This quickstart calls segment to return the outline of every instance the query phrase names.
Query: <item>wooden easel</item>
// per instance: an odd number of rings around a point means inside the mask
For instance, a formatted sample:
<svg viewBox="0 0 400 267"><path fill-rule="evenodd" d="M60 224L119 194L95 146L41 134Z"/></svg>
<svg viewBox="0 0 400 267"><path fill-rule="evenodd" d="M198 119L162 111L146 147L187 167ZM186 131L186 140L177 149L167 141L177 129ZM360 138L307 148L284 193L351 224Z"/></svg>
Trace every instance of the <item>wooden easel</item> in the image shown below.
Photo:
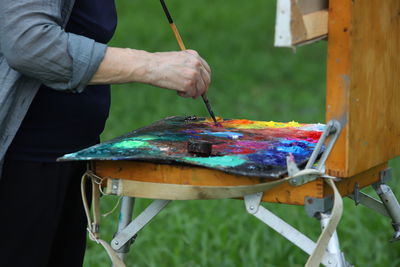
<svg viewBox="0 0 400 267"><path fill-rule="evenodd" d="M385 184L390 175L387 162L400 154L400 122L399 118L400 110L400 61L398 57L398 50L400 46L400 2L397 0L373 1L329 0L329 12L324 3L313 1L318 7L302 6L302 0L279 0L289 5L291 17L285 31L290 37L282 37L291 46L311 42L328 36L328 51L326 121L337 119L344 128L327 161L327 173L340 179L336 184L342 196L349 196L357 202L365 205L391 218L395 231L393 240L400 240L400 207L389 186ZM115 180L131 180L158 183L185 185L229 186L254 184L261 183L258 179L242 176L231 175L220 171L194 167L123 161L92 162L92 170L98 176ZM332 192L320 178L298 187L285 183L262 195L262 201L300 205L305 205L309 215L319 217L322 225L326 225L331 207L330 198ZM167 205L169 201L157 200L131 223L133 199L134 195L125 195L121 211L118 233L127 241ZM322 263L326 266L348 266L339 248L338 238L334 234ZM304 239L294 240L293 236L282 232L294 230L282 220L268 213L270 217L277 220L266 224L277 230L292 242L299 246L305 241L308 247L300 247L309 254L313 244ZM358 190L369 185L373 185L382 202L371 198ZM111 243L122 259L130 246L114 243L120 240L117 235ZM247 211L251 213L250 206L246 202ZM132 236L127 235L130 226ZM114 187L111 182L108 187Z"/></svg>

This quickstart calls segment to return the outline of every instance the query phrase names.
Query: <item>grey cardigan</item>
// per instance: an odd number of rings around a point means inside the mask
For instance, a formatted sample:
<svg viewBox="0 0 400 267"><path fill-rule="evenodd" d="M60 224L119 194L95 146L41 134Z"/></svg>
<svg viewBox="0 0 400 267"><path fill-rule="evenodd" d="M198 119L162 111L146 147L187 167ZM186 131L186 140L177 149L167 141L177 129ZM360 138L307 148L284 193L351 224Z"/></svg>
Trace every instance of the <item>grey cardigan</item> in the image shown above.
<svg viewBox="0 0 400 267"><path fill-rule="evenodd" d="M3 160L6 152L18 129L31 103L41 84L59 90L67 90L73 92L81 92L96 71L105 54L106 46L88 38L70 33L65 32L64 28L72 10L74 0L0 0L0 164Z"/></svg>

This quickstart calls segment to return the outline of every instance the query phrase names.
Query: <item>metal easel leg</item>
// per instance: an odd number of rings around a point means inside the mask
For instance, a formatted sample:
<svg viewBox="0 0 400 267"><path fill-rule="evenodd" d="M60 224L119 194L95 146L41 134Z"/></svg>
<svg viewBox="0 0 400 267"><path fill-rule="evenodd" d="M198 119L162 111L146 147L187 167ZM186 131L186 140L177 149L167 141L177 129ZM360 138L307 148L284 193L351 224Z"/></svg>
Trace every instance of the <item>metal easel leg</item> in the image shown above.
<svg viewBox="0 0 400 267"><path fill-rule="evenodd" d="M381 200L380 201L360 191L358 183L355 185L354 192L350 195L348 197L354 200L356 205L361 204L379 213L392 219L392 225L395 231L392 237L391 242L398 241L400 240L400 206L398 201L390 187L385 183L391 179L391 170L392 169L388 168L380 172L380 181L376 183L372 184L372 186L378 195Z"/></svg>
<svg viewBox="0 0 400 267"><path fill-rule="evenodd" d="M120 230L115 236L111 242L111 246L115 251L120 252L120 249L127 245L144 226L145 226L168 204L172 201L169 200L154 200L150 205L133 220L127 225Z"/></svg>
<svg viewBox="0 0 400 267"><path fill-rule="evenodd" d="M317 218L320 222L322 231L327 225L331 217L330 212L333 206L333 199L331 195L330 197L320 198L305 197L305 208L306 214L310 217ZM330 240L326 249L327 253L334 259L337 267L343 267L352 266L346 262L344 255L340 249L339 239L336 230L332 236Z"/></svg>
<svg viewBox="0 0 400 267"><path fill-rule="evenodd" d="M329 254L333 257L334 257L337 264L335 265L338 267L343 267L352 266L346 262L344 256L343 252L340 250L340 246L338 236L336 231L335 231L332 236L330 240L326 249ZM330 213L319 213L318 218L316 218L320 220L321 229L323 230L327 225L330 219Z"/></svg>
<svg viewBox="0 0 400 267"><path fill-rule="evenodd" d="M374 189L378 195L392 220L392 225L395 231L393 235L391 240L392 242L400 240L400 206L398 201L396 197L391 189L385 182L386 180L390 179L391 175L391 169L387 169L381 173L381 181L376 183L372 185Z"/></svg>
<svg viewBox="0 0 400 267"><path fill-rule="evenodd" d="M123 197L120 211L118 224L117 231L115 234L116 235L120 232L131 222L135 199L131 197ZM128 253L130 246L136 237L134 235L131 242L127 242L124 246L117 250L117 254L121 259L123 261L125 257L126 253Z"/></svg>
<svg viewBox="0 0 400 267"><path fill-rule="evenodd" d="M259 204L261 203L262 193L257 193L252 195L248 195L244 197L246 209L248 213L254 216L270 227L288 240L308 254L311 255L314 250L316 246L316 243L299 231L277 216ZM345 265L340 265L340 262L338 262L338 257L327 250L325 253L321 263L325 266L347 266ZM334 242L338 243L337 238L336 241L332 241L332 247L335 243ZM333 248L333 246L331 251L335 251Z"/></svg>

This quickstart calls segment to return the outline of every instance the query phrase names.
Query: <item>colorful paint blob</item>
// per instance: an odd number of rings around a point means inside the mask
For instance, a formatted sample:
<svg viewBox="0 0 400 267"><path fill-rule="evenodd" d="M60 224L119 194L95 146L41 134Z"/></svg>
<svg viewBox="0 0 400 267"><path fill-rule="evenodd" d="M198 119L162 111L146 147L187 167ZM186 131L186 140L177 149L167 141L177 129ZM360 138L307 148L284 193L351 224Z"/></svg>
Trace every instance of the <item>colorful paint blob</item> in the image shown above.
<svg viewBox="0 0 400 267"><path fill-rule="evenodd" d="M113 147L125 149L139 148L141 147L148 146L149 144L149 143L145 141L127 140L123 140L123 141L113 144Z"/></svg>
<svg viewBox="0 0 400 267"><path fill-rule="evenodd" d="M212 167L218 166L225 167L234 167L243 164L246 160L238 155L225 155L227 156L207 157L185 157L184 159L190 162L198 163L204 165L206 165Z"/></svg>
<svg viewBox="0 0 400 267"><path fill-rule="evenodd" d="M60 161L77 160L132 160L145 161L169 164L188 164L221 170L229 173L264 178L279 178L286 174L286 157L292 154L297 164L301 165L306 163L312 152L325 127L323 124L302 124L294 121L286 123L267 121L253 121L245 119L226 119L218 118L218 123L222 126L216 127L211 119L207 118L186 117L170 117L107 142L65 156L59 159ZM188 140L204 140L212 143L212 154L207 157L202 157L191 154L187 151Z"/></svg>

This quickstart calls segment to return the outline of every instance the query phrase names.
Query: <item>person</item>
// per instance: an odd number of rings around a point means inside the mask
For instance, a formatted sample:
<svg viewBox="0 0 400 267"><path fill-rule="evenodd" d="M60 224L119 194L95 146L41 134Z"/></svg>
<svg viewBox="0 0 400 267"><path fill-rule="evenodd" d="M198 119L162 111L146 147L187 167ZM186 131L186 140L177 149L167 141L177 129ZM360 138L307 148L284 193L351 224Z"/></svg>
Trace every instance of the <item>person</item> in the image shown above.
<svg viewBox="0 0 400 267"><path fill-rule="evenodd" d="M0 160L3 165L0 182L0 209L2 213L0 224L0 266L81 266L85 250L86 222L80 197L79 186L81 176L85 170L84 164L73 162L60 163L55 160L64 154L73 152L98 143L108 115L110 102L110 84L139 82L177 91L180 96L197 98L208 90L211 71L206 61L193 50L152 53L128 48L110 47L106 45L111 38L116 27L117 19L114 0L22 0L16 1L0 0Z"/></svg>

